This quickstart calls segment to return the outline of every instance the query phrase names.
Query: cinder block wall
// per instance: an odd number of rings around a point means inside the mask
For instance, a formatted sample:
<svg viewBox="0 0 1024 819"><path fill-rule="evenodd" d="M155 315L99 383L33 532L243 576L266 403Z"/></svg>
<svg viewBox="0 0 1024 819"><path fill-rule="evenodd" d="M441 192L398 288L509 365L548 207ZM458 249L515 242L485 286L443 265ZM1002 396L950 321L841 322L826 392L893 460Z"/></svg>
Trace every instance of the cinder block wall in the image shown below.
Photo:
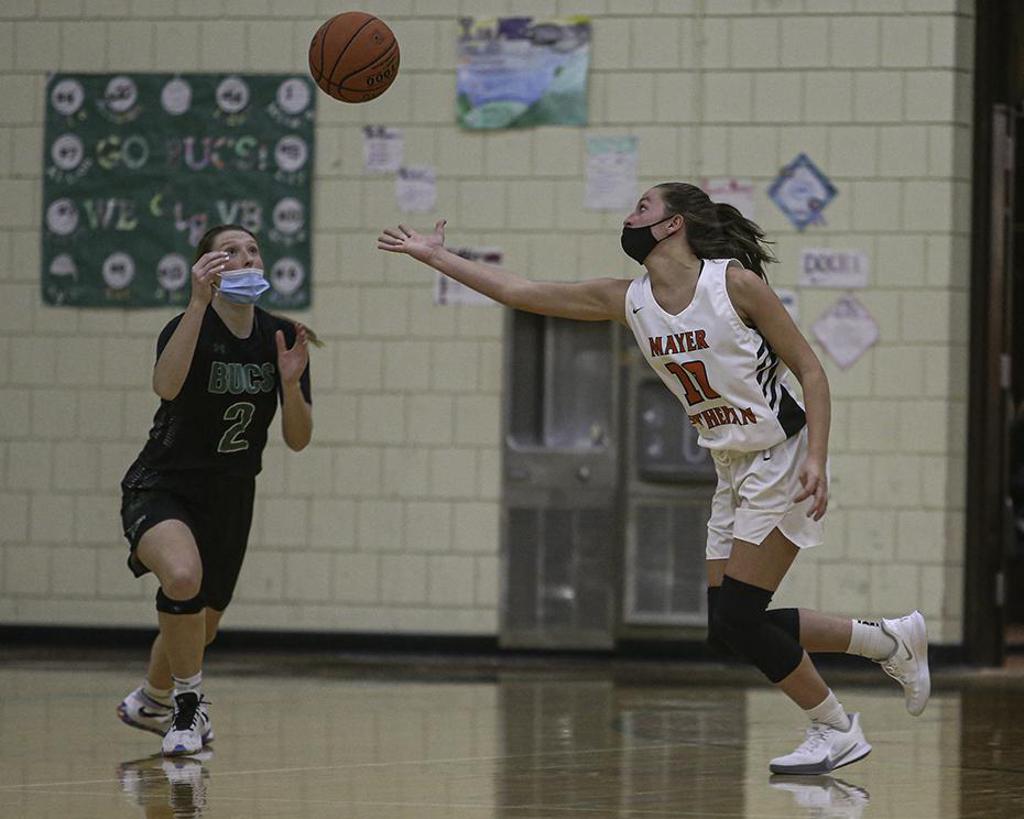
<svg viewBox="0 0 1024 819"><path fill-rule="evenodd" d="M778 244L772 283L794 288L802 247L863 249L873 260L870 288L856 293L881 325L881 342L847 372L826 363L834 393L833 494L826 546L802 558L777 598L850 614L892 614L918 604L940 642L961 641L973 2L962 0L395 0L363 4L392 24L403 49L401 76L383 98L357 107L319 98L314 250L314 308L303 315L330 344L314 353L315 441L302 455L286 451L275 428L265 459L250 553L226 626L492 635L497 629L501 313L492 307L433 307L430 271L374 249L378 229L399 220L391 180L362 172L362 125L373 123L404 128L406 162L437 167L438 211L411 221L423 227L447 216L451 243L501 246L509 267L539 278L568 279L639 272L617 249L621 215L582 209L584 133L638 134L641 183L730 175L751 178L757 187L756 217ZM144 440L157 400L148 387L156 335L171 312L45 308L38 294L44 89L46 71L303 71L311 32L338 8L325 0L6 0L0 8L0 563L0 622L123 626L152 623L153 583L130 578L118 524L118 481ZM453 123L455 17L506 14L591 14L594 32L588 129L552 128L483 134L461 132ZM798 234L763 193L778 169L803 150L840 188L821 225ZM841 293L802 288L799 304L804 331Z"/></svg>

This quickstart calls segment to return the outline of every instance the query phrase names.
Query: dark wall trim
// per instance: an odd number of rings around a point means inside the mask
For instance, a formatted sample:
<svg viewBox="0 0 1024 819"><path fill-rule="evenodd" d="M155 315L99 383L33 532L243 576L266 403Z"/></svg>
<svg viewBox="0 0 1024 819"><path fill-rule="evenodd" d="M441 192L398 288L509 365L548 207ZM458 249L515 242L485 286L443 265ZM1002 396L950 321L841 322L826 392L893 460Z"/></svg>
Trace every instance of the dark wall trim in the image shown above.
<svg viewBox="0 0 1024 819"><path fill-rule="evenodd" d="M970 328L968 417L989 421L967 425L967 463L964 574L964 608L963 639L966 661L980 665L997 665L1003 662L1003 628L1001 612L995 601L995 578L1002 565L1001 542L1002 496L993 464L1000 462L1000 454L991 451L1002 414L998 382L1000 323L990 316L992 294L991 270L993 105L1008 101L1009 92L1012 8L1008 0L991 0L977 4L974 89L972 196L972 229L969 324Z"/></svg>
<svg viewBox="0 0 1024 819"><path fill-rule="evenodd" d="M605 651L528 650L499 648L497 636L434 635L318 632L289 632L254 630L221 630L211 651L218 653L356 654L393 658L397 655L416 656L432 655L436 659L477 658L498 665L504 660L515 660L524 658L607 661L637 660L723 663L722 658L710 655L704 640L620 640L614 649ZM0 626L0 648L33 649L43 652L74 649L76 653L97 650L147 651L156 633L155 629L31 626ZM843 654L816 654L815 663L823 668L865 668L865 659ZM965 659L960 645L932 645L930 649L931 663L942 665L958 665ZM746 665L738 661L724 661L727 665Z"/></svg>

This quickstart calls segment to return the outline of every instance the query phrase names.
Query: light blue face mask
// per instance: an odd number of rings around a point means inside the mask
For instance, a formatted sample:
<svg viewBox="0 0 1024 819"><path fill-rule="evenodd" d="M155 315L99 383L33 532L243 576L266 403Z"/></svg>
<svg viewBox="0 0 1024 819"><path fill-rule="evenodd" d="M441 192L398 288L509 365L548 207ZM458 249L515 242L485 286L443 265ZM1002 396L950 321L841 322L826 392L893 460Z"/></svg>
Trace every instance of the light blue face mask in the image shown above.
<svg viewBox="0 0 1024 819"><path fill-rule="evenodd" d="M266 281L262 270L254 268L246 268L221 274L218 290L224 299L231 302L241 304L255 304L263 293L270 288L270 284Z"/></svg>

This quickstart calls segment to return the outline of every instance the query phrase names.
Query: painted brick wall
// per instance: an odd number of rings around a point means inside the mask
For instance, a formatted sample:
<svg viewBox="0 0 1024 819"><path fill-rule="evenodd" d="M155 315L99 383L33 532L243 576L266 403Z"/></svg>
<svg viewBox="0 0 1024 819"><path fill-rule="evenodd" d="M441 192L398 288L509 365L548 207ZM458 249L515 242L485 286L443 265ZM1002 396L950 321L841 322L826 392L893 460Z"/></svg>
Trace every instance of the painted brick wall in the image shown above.
<svg viewBox="0 0 1024 819"><path fill-rule="evenodd" d="M550 280L636 273L617 247L621 214L582 210L582 157L586 132L639 135L641 184L724 175L748 177L757 184L756 218L778 244L773 283L794 287L801 247L858 248L872 256L871 287L856 293L881 325L881 342L845 373L826 362L834 393L833 499L826 546L802 559L778 597L847 614L892 614L919 604L939 641L959 642L961 614L973 1L953 0L395 0L363 4L392 24L402 46L402 75L386 95L373 103L351 107L320 98L315 199L315 307L303 315L330 344L314 353L315 442L299 456L286 451L275 429L265 460L249 557L227 624L247 627L490 634L497 630L501 315L495 308L433 307L429 270L374 250L379 227L398 221L391 180L363 174L361 126L370 123L403 127L407 162L437 166L438 210L414 221L424 227L447 216L451 244L498 244L512 269ZM130 578L118 523L118 481L143 442L157 400L148 387L155 336L171 312L45 308L38 295L45 71L302 71L310 35L337 5L323 0L6 0L0 8L0 585L0 623L150 624L153 583ZM454 19L512 12L539 15L590 13L594 29L589 129L551 128L485 135L462 132L453 123ZM779 168L804 150L830 175L841 192L825 213L827 224L798 235L763 193ZM840 293L804 288L799 297L804 331Z"/></svg>

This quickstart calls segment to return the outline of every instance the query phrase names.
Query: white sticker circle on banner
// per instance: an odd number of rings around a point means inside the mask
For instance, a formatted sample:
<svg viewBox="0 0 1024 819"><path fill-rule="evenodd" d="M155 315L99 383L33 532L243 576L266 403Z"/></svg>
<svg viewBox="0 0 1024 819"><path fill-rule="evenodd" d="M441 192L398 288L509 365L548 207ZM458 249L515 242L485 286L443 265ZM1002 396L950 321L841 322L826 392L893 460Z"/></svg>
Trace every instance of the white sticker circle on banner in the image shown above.
<svg viewBox="0 0 1024 819"><path fill-rule="evenodd" d="M85 98L84 86L76 79L68 78L57 82L51 91L50 99L53 107L57 112L65 116L70 116L76 113L81 107Z"/></svg>
<svg viewBox="0 0 1024 819"><path fill-rule="evenodd" d="M163 289L171 292L181 290L188 281L189 267L187 260L180 254L172 253L164 256L158 261L156 277L158 282Z"/></svg>
<svg viewBox="0 0 1024 819"><path fill-rule="evenodd" d="M134 107L138 98L138 90L134 80L127 76L121 75L113 77L108 83L105 92L105 100L108 108L116 113L123 113Z"/></svg>
<svg viewBox="0 0 1024 819"><path fill-rule="evenodd" d="M298 232L305 224L304 208L300 201L292 197L286 197L277 202L273 211L273 221L275 227L281 234L292 235Z"/></svg>
<svg viewBox="0 0 1024 819"><path fill-rule="evenodd" d="M304 166L308 158L308 148L305 141L300 137L293 135L287 135L278 140L275 147L275 159L279 168L287 172L295 172Z"/></svg>
<svg viewBox="0 0 1024 819"><path fill-rule="evenodd" d="M135 275L135 263L131 256L122 252L115 252L106 258L102 267L102 276L107 285L113 289L122 289L128 286Z"/></svg>
<svg viewBox="0 0 1024 819"><path fill-rule="evenodd" d="M286 257L277 261L271 269L270 282L275 291L283 295L292 295L300 289L305 279L305 271L301 264L293 258Z"/></svg>
<svg viewBox="0 0 1024 819"><path fill-rule="evenodd" d="M78 167L84 157L84 146L81 139L77 135L68 133L62 135L55 140L51 147L51 157L55 165L61 170L70 171Z"/></svg>
<svg viewBox="0 0 1024 819"><path fill-rule="evenodd" d="M237 77L227 77L217 87L215 96L218 105L225 113L232 114L238 113L247 107L250 97L249 87L243 80Z"/></svg>
<svg viewBox="0 0 1024 819"><path fill-rule="evenodd" d="M180 115L188 111L191 106L192 96L192 89L189 83L181 78L174 78L166 83L161 92L161 103L164 110L173 115Z"/></svg>
<svg viewBox="0 0 1024 819"><path fill-rule="evenodd" d="M287 113L293 115L303 112L309 105L311 98L311 92L306 82L297 78L289 78L281 83L276 94L277 104Z"/></svg>
<svg viewBox="0 0 1024 819"><path fill-rule="evenodd" d="M46 216L47 225L51 232L62 236L72 233L78 227L79 215L77 207L70 198L61 198L51 203L47 209Z"/></svg>

